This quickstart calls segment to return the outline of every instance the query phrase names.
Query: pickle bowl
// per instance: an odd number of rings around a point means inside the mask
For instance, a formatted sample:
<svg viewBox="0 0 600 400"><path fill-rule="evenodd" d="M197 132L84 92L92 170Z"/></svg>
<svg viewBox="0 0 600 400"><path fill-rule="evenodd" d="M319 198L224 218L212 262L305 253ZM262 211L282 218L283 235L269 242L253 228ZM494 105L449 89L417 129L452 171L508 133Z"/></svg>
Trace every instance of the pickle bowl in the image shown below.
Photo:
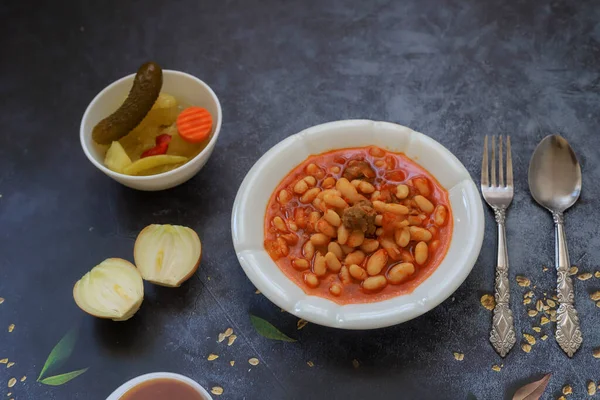
<svg viewBox="0 0 600 400"><path fill-rule="evenodd" d="M156 191L172 188L185 182L197 174L209 159L213 151L220 132L222 121L222 111L220 103L215 93L206 83L194 76L183 72L172 70L163 70L163 83L161 91L173 96L181 103L205 108L214 117L209 142L196 156L180 166L172 170L154 175L142 176L128 175L113 171L104 165L104 154L101 148L92 140L92 130L97 123L117 110L127 96L133 84L135 74L131 74L116 81L104 88L89 104L82 118L80 128L80 140L83 151L91 163L98 169L111 178L124 185L131 188L144 191Z"/></svg>

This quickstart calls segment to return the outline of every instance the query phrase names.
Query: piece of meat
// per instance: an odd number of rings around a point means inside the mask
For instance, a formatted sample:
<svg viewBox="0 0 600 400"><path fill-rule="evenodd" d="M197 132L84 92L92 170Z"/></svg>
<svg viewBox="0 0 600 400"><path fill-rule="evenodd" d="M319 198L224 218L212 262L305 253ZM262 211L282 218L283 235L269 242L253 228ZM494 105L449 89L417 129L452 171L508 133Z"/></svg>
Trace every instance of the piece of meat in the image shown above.
<svg viewBox="0 0 600 400"><path fill-rule="evenodd" d="M368 162L359 160L351 160L348 164L343 173L343 177L351 181L356 179L360 179L371 180L377 175Z"/></svg>
<svg viewBox="0 0 600 400"><path fill-rule="evenodd" d="M373 208L371 202L364 200L366 201L360 201L351 207L344 209L342 216L342 222L349 230L360 230L369 235L373 235L376 229L375 222L376 212Z"/></svg>

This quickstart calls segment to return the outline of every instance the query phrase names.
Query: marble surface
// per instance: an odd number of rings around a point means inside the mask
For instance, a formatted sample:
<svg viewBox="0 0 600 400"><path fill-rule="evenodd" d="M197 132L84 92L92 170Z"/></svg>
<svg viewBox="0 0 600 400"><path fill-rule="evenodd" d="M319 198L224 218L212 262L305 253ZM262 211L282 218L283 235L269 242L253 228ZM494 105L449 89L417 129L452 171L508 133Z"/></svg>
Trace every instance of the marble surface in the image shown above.
<svg viewBox="0 0 600 400"><path fill-rule="evenodd" d="M547 134L559 133L568 138L582 163L583 189L580 201L565 215L571 260L582 271L600 270L600 200L599 113L600 9L591 1L345 1L209 1L5 2L0 6L0 77L0 126L0 298L0 356L17 363L8 369L0 363L0 395L6 396L8 379L27 375L27 381L14 385L11 399L103 399L126 379L155 370L187 374L205 387L223 386L223 399L464 399L471 393L478 399L509 399L516 388L547 373L553 374L544 399L557 398L563 384L573 385L572 399L584 399L587 380L600 381L600 359L592 358L592 349L600 346L600 310L589 298L589 292L600 289L600 278L576 283L576 303L582 317L583 347L569 360L554 341L552 323L541 328L550 337L525 354L518 346L540 318L529 318L521 299L526 290L514 284L515 274L531 278L536 296L552 295L555 277L552 267L554 252L551 216L530 199L526 179L528 160L537 142ZM501 361L487 341L492 315L478 303L481 296L492 291L496 241L492 215L486 208L487 226L483 249L473 272L453 296L434 310L405 324L375 331L343 331L311 325L296 331L297 318L282 312L256 291L241 270L231 244L230 213L236 191L248 169L264 152L284 138L314 124L346 118L367 118L401 123L433 137L457 155L473 176L478 178L483 134L511 134L517 191L507 219L512 301L519 344ZM222 102L224 121L217 149L203 171L188 183L166 192L144 193L126 189L97 171L82 154L78 137L80 119L88 103L105 85L131 72L150 58L167 68L189 72L210 83ZM200 232L205 254L198 274L178 290L147 285L144 304L134 319L123 323L96 320L83 314L72 301L71 285L89 269L108 256L131 259L136 233L149 223L185 224ZM35 382L49 351L70 328L79 326L79 339L72 356L58 373L89 367L85 374L60 387ZM265 317L299 342L272 342L254 333L248 314ZM232 347L216 342L217 335L231 326L239 338ZM250 357L260 358L258 367L247 364ZM464 361L455 361L453 352L464 353ZM209 363L208 353L220 354L220 358ZM491 370L493 364L505 365L499 373Z"/></svg>

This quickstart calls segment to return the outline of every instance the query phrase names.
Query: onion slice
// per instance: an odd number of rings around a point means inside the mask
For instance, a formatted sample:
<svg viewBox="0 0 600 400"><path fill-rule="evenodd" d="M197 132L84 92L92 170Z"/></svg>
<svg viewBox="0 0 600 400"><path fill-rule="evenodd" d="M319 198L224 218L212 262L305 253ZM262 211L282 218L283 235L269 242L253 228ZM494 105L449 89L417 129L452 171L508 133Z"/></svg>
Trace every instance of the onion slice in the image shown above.
<svg viewBox="0 0 600 400"><path fill-rule="evenodd" d="M192 276L199 266L201 255L201 243L197 233L188 227L173 225L160 225L154 224L148 226L141 231L136 240L134 248L134 257L136 265L144 280L160 285L170 287L177 287Z"/></svg>
<svg viewBox="0 0 600 400"><path fill-rule="evenodd" d="M118 258L109 258L93 268L76 283L73 289L73 294L76 304L84 311L96 317L113 319L115 321L123 321L132 317L140 307L143 300L144 292L142 276L136 267L128 261Z"/></svg>

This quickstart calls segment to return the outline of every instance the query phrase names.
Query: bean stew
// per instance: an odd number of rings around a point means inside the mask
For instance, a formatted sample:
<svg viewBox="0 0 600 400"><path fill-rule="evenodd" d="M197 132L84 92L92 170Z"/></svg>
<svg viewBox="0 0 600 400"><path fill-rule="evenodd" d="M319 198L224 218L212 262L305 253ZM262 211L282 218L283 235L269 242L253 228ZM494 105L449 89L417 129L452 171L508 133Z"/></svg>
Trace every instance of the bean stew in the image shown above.
<svg viewBox="0 0 600 400"><path fill-rule="evenodd" d="M410 293L434 271L446 254L452 236L452 217L448 193L431 174L403 154L390 152L377 147L367 147L336 150L310 157L294 169L284 178L270 198L266 212L264 226L265 235L264 244L266 250L282 271L308 294L327 298L339 304L374 302Z"/></svg>

